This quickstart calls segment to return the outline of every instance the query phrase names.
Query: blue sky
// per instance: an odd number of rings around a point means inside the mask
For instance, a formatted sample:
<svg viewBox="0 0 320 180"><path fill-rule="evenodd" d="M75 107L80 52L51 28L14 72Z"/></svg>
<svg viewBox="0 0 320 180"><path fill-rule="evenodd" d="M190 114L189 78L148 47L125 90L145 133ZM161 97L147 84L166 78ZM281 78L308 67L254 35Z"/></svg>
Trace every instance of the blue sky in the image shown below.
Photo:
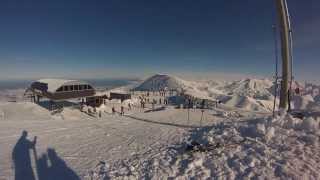
<svg viewBox="0 0 320 180"><path fill-rule="evenodd" d="M157 73L205 74L224 73L265 76L271 77L273 72L274 52L272 25L276 22L274 0L200 0L196 1L188 0L181 1L167 0L120 0L94 1L80 0L56 1L34 0L1 0L0 7L0 79L21 78L64 77L92 78L99 77L131 77L142 76ZM295 74L297 78L313 80L320 78L319 66L320 48L320 1L316 0L303 1L299 0L288 0L294 31L294 46Z"/></svg>

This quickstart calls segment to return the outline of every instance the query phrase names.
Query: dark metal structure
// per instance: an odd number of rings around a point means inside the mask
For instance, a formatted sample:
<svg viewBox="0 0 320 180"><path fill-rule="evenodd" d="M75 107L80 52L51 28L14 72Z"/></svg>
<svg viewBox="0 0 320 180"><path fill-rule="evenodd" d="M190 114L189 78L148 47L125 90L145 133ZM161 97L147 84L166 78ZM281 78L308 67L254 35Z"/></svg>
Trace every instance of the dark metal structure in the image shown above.
<svg viewBox="0 0 320 180"><path fill-rule="evenodd" d="M120 99L122 101L129 99L131 99L131 94L123 93L119 93L111 92L110 95L110 99Z"/></svg>

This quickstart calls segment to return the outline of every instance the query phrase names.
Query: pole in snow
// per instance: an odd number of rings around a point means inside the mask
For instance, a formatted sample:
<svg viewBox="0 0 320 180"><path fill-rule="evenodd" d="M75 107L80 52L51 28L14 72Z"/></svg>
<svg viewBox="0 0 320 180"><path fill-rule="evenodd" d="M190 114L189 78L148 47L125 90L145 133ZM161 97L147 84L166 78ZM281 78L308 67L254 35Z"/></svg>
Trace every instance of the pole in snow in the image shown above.
<svg viewBox="0 0 320 180"><path fill-rule="evenodd" d="M291 73L289 73L291 69L290 68L290 63L289 63L291 55L289 54L291 53L290 48L290 38L289 34L290 28L290 22L289 17L286 0L275 0L276 2L277 9L280 28L281 44L282 65L282 79L281 83L280 102L280 108L282 109L286 109L288 108L289 87L289 77Z"/></svg>
<svg viewBox="0 0 320 180"><path fill-rule="evenodd" d="M201 116L200 123L200 127L202 127L202 122L204 113L204 109L202 109L201 112L202 113Z"/></svg>
<svg viewBox="0 0 320 180"><path fill-rule="evenodd" d="M275 77L274 86L274 98L273 113L273 117L275 117L275 112L276 102L278 90L278 47L277 34L277 30L275 24L273 27L274 36L275 50L275 75L274 79Z"/></svg>

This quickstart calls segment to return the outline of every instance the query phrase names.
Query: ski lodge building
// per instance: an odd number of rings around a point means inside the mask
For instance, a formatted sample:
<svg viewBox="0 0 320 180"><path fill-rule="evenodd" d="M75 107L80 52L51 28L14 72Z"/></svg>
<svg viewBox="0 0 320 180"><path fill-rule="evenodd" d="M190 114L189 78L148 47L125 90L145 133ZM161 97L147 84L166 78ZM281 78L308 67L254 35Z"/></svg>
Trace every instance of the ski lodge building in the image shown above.
<svg viewBox="0 0 320 180"><path fill-rule="evenodd" d="M93 86L88 83L84 81L75 80L53 79L40 79L40 80L33 82L27 90L32 101L39 103L40 99L43 98L49 99L51 103L73 99L81 99L82 103L86 103L88 105L94 106L98 106L102 104L103 100L103 96L96 96L96 91Z"/></svg>

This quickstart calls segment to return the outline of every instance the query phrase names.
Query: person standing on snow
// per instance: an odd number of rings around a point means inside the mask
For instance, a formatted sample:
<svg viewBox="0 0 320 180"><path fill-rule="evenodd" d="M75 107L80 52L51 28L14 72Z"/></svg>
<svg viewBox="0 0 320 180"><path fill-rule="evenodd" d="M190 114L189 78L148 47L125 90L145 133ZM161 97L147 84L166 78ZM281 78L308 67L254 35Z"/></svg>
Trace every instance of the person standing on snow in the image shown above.
<svg viewBox="0 0 320 180"><path fill-rule="evenodd" d="M115 112L115 107L113 105L112 110L112 114L114 115L116 111Z"/></svg>
<svg viewBox="0 0 320 180"><path fill-rule="evenodd" d="M120 115L122 115L123 117L124 113L124 106L121 106L121 110Z"/></svg>
<svg viewBox="0 0 320 180"><path fill-rule="evenodd" d="M155 109L156 100L154 99L153 98L152 105L152 111L156 110Z"/></svg>

